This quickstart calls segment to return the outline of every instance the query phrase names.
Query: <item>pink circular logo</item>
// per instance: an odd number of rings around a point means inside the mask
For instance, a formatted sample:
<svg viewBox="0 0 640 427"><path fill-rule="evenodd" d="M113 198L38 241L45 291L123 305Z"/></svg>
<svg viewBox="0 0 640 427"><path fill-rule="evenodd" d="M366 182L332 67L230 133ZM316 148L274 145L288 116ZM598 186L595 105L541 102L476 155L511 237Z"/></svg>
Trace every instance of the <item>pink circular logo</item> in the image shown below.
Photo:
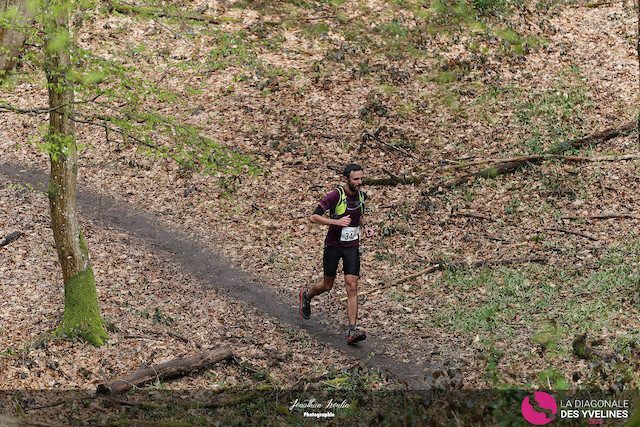
<svg viewBox="0 0 640 427"><path fill-rule="evenodd" d="M530 401L531 396L526 396L523 400L521 406L521 412L526 421L534 425L545 425L554 420L557 413L557 404L553 396L545 392L536 391Z"/></svg>

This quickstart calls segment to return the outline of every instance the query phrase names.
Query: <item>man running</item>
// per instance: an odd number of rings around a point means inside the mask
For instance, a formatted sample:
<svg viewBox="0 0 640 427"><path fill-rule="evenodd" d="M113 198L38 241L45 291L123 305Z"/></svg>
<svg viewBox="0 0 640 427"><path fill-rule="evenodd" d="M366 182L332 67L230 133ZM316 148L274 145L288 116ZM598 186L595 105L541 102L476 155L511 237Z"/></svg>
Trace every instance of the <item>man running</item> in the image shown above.
<svg viewBox="0 0 640 427"><path fill-rule="evenodd" d="M343 259L343 268L348 301L347 311L349 324L346 338L347 344L354 344L367 338L366 334L356 326L358 304L357 295L357 288L360 272L359 236L360 226L364 226L363 216L365 206L366 194L361 190L364 173L362 167L356 164L348 164L343 171L344 185L338 187L327 194L321 201L310 218L311 222L329 226L324 245L323 262L324 275L323 281L310 287L307 291L300 291L299 297L300 305L300 315L305 319L309 319L311 315L311 299L320 294L332 289L336 277L339 260ZM365 234L369 236L373 235L373 230L365 226ZM329 218L323 216L327 210L331 213Z"/></svg>

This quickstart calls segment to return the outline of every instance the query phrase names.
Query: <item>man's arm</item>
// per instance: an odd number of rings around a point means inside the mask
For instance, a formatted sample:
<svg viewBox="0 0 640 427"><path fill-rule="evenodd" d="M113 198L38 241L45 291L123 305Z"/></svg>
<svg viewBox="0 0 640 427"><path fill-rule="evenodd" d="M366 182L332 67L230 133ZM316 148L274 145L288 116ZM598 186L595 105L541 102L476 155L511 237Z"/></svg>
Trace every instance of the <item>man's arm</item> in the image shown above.
<svg viewBox="0 0 640 427"><path fill-rule="evenodd" d="M361 216L359 222L360 220L360 226L362 226L366 236L369 237L373 237L375 234L375 229L371 226L366 225L366 222L364 216Z"/></svg>
<svg viewBox="0 0 640 427"><path fill-rule="evenodd" d="M362 215L359 220L360 224L362 227L367 237L373 237L375 234L375 229L371 226L366 225L367 222L364 215ZM365 201L366 199L366 192L365 194Z"/></svg>
<svg viewBox="0 0 640 427"><path fill-rule="evenodd" d="M315 211L310 217L310 221L317 224L328 225L335 225L345 227L349 225L351 221L350 217L346 216L339 219L333 219L323 216L325 211L319 204Z"/></svg>

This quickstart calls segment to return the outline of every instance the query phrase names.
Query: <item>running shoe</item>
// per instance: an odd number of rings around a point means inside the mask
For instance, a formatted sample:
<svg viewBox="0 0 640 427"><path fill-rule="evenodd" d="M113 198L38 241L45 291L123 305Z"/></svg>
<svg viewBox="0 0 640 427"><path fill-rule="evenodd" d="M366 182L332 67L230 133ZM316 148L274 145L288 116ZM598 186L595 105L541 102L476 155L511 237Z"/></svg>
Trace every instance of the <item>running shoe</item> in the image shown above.
<svg viewBox="0 0 640 427"><path fill-rule="evenodd" d="M305 292L301 290L299 296L300 312L300 316L304 319L310 319L311 315L311 310L310 299L308 299Z"/></svg>
<svg viewBox="0 0 640 427"><path fill-rule="evenodd" d="M364 340L366 339L366 333L363 331L356 328L352 328L347 331L346 342L351 345Z"/></svg>

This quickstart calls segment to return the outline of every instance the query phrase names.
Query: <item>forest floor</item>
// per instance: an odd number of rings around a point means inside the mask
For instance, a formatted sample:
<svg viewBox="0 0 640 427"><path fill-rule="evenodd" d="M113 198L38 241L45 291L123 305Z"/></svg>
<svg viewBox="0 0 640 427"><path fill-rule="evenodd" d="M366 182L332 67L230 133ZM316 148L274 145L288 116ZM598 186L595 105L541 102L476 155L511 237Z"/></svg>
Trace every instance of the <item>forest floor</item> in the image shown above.
<svg viewBox="0 0 640 427"><path fill-rule="evenodd" d="M379 233L363 241L360 322L370 337L357 351L436 370L449 379L438 386L468 390L504 387L561 389L623 389L638 386L640 251L640 161L572 162L553 159L495 179L481 179L438 195L423 196L424 189L484 166L464 166L464 162L539 153L562 141L621 126L638 118L637 11L629 1L590 7L581 2L526 2L495 13L473 14L437 1L425 8L420 1L368 2L171 3L179 10L197 10L226 18L217 26L195 21L119 14L96 8L77 33L78 44L92 53L83 62L89 75L99 63L109 71L97 87L106 90L103 101L77 105L81 117L115 117L136 123L126 134L78 123L78 140L85 147L80 156L80 188L147 213L162 231L188 236L203 249L221 253L233 268L247 272L252 280L271 289L295 320L298 290L320 279L323 230L307 220L320 198L340 181L336 169L353 160L363 165L367 177L423 176L421 185L368 186L367 216ZM337 345L346 315L345 292L340 279L331 293L313 300L313 311L326 320L336 342L315 337L320 327L279 320L219 290L225 287L196 273L169 248L155 246L136 235L89 214L101 210L81 205L83 225L95 271L104 319L112 326L109 343L98 350L79 342L51 340L48 334L62 317L63 291L49 223L47 196L41 188L0 175L0 236L19 229L25 235L1 250L0 390L91 390L104 380L202 348L231 345L237 361L218 364L204 374L152 386L161 390L227 390L243 388L290 388L316 383L331 389L395 389L407 386ZM1 163L47 172L47 156L37 146L46 116L4 115L0 135ZM26 63L1 93L3 101L26 108L47 105L42 73ZM591 157L639 154L638 131L570 154ZM585 332L588 345L611 357L590 361L577 357L573 341ZM543 257L546 263L460 267L460 263ZM395 287L394 281L443 261L458 265L420 275ZM135 143L136 132L156 132L153 142L163 150L152 150ZM116 109L113 103L127 87L138 88ZM630 214L626 217L588 219L602 213ZM92 88L76 98L89 99ZM69 415L60 407L60 423ZM143 119L132 111L147 111Z"/></svg>

